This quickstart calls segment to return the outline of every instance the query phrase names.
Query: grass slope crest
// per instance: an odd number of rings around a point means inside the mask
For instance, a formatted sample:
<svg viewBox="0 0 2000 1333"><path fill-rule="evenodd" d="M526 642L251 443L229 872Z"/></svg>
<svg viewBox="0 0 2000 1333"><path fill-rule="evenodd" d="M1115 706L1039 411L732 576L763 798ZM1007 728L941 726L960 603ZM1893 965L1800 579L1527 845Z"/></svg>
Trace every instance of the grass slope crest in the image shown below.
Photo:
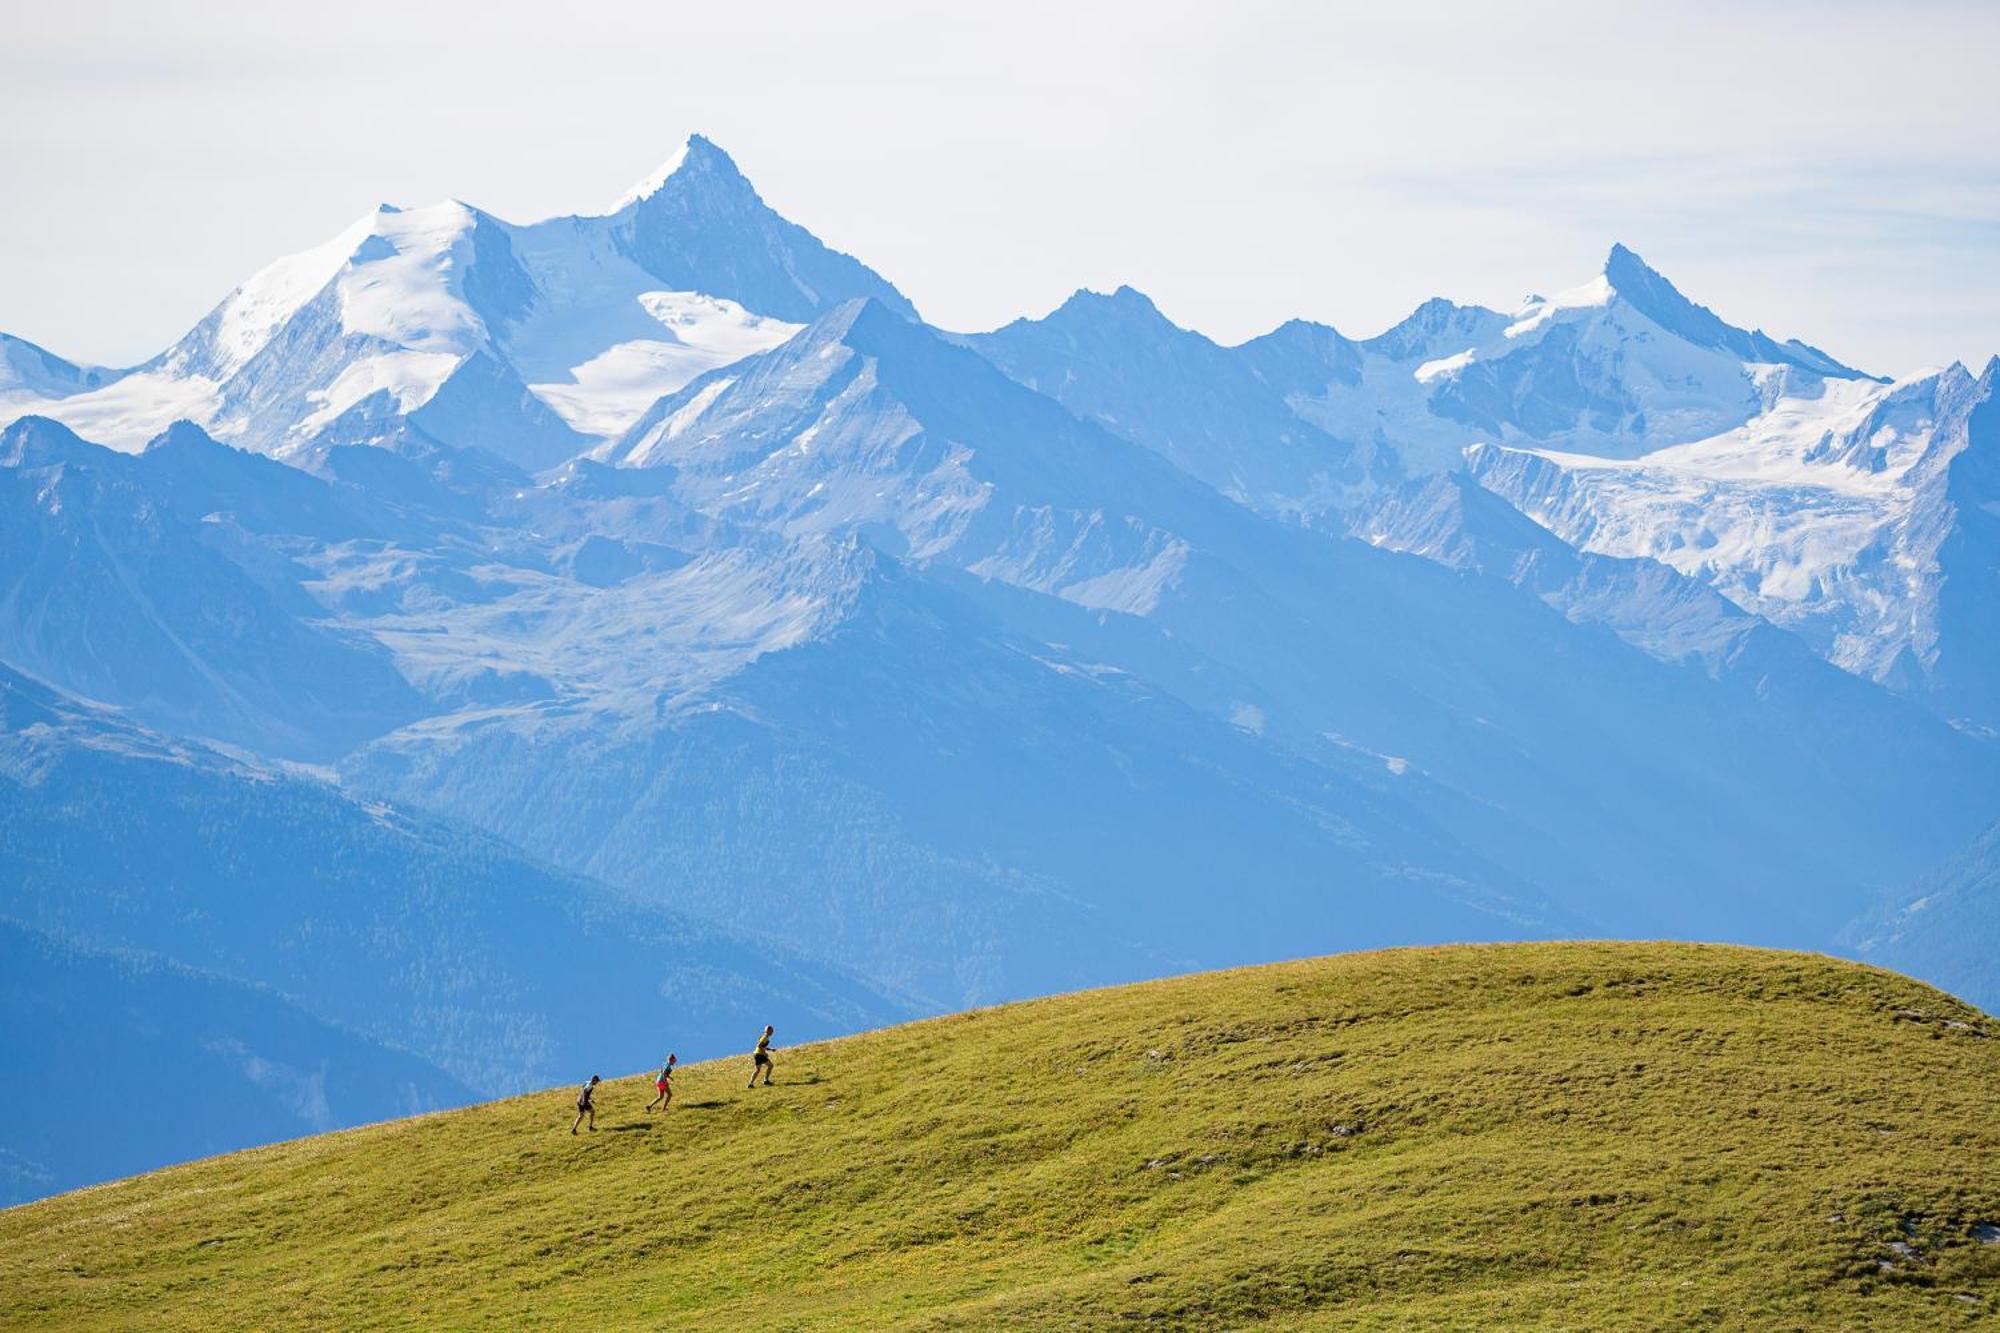
<svg viewBox="0 0 2000 1333"><path fill-rule="evenodd" d="M777 1086L747 1090L748 1056L683 1069L669 1115L646 1115L647 1076L613 1080L598 1091L600 1133L570 1137L570 1088L213 1159L0 1213L0 1325L12 1327L521 1327L589 1319L612 1326L923 1328L1045 1327L1992 1327L2000 1302L2000 1022L1903 977L1817 956L1667 944L1534 944L1397 950L1196 976L1005 1006L804 1047L779 1048Z"/></svg>

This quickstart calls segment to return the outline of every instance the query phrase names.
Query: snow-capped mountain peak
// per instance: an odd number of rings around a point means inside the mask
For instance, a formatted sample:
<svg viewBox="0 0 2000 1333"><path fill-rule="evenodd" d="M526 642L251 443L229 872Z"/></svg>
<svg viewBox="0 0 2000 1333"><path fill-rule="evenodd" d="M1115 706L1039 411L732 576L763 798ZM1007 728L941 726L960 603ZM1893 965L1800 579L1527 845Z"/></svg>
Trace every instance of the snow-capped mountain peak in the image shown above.
<svg viewBox="0 0 2000 1333"><path fill-rule="evenodd" d="M269 264L232 292L174 346L130 373L69 371L51 357L7 354L27 369L0 377L0 420L32 411L59 417L114 448L134 450L173 419L186 417L243 447L289 457L357 412L371 422L425 414L420 428L443 444L477 444L531 470L557 463L625 430L653 401L715 366L767 349L846 299L871 296L906 317L915 311L891 284L769 209L722 148L696 134L613 212L517 226L455 199L411 210L381 204L319 246Z"/></svg>
<svg viewBox="0 0 2000 1333"><path fill-rule="evenodd" d="M656 183L650 176L621 209L602 221L616 250L670 289L701 292L731 300L756 313L802 324L853 297L874 297L901 315L915 315L914 307L894 286L849 256L832 249L770 208L725 152L701 135L693 135Z"/></svg>
<svg viewBox="0 0 2000 1333"><path fill-rule="evenodd" d="M410 210L382 203L319 247L274 261L233 292L179 344L149 366L177 376L196 376L221 384L246 371L276 340L297 341L297 321L317 315L346 337L371 340L405 350L462 356L489 341L475 274L479 248L504 246L498 221L461 202L449 201ZM495 315L512 314L503 301Z"/></svg>
<svg viewBox="0 0 2000 1333"><path fill-rule="evenodd" d="M693 132L676 151L622 194L607 213L615 215L654 197L671 184L685 189L706 185L756 197L754 189L727 152L703 135Z"/></svg>
<svg viewBox="0 0 2000 1333"><path fill-rule="evenodd" d="M1553 297L1532 297L1510 315L1434 299L1387 333L1360 344L1364 351L1401 367L1415 389L1385 371L1365 397L1400 401L1398 429L1416 445L1410 460L1420 468L1455 465L1460 449L1479 441L1542 446L1581 454L1628 457L1713 436L1742 425L1784 393L1808 393L1820 379L1859 380L1869 378L1814 348L1735 327L1687 297L1629 248L1614 244L1598 276ZM1301 413L1331 428L1368 417L1340 404L1337 392L1323 406L1301 405Z"/></svg>
<svg viewBox="0 0 2000 1333"><path fill-rule="evenodd" d="M1697 346L1727 351L1746 362L1788 364L1816 374L1842 378L1866 378L1865 373L1844 365L1818 349L1794 339L1779 343L1759 329L1747 331L1727 323L1714 313L1683 295L1671 282L1623 244L1614 244L1605 262L1602 274L1606 287L1665 330Z"/></svg>
<svg viewBox="0 0 2000 1333"><path fill-rule="evenodd" d="M1391 361L1429 361L1490 340L1510 323L1507 316L1483 307L1461 305L1437 296L1424 302L1405 319L1379 335L1363 340L1360 345L1368 352Z"/></svg>
<svg viewBox="0 0 2000 1333"><path fill-rule="evenodd" d="M354 222L320 246L273 261L230 294L211 316L214 325L204 369L218 380L241 368L300 308L330 282L372 232L377 217L391 206L384 204Z"/></svg>
<svg viewBox="0 0 2000 1333"><path fill-rule="evenodd" d="M691 136L689 140L653 170L633 184L606 210L606 214L616 214L656 193L683 165L696 136Z"/></svg>
<svg viewBox="0 0 2000 1333"><path fill-rule="evenodd" d="M1506 338L1518 338L1535 330L1564 312L1602 308L1618 297L1608 274L1601 274L1587 283L1559 292L1553 297L1530 295L1515 312L1515 320L1502 332Z"/></svg>

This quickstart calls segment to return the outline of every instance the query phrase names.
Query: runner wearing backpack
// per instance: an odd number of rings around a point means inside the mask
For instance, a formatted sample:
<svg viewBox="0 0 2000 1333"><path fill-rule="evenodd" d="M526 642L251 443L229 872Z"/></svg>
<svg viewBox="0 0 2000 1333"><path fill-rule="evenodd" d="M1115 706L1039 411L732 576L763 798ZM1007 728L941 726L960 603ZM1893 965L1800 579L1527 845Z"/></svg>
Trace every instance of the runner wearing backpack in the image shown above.
<svg viewBox="0 0 2000 1333"><path fill-rule="evenodd" d="M759 1071L763 1074L765 1086L770 1086L773 1064L770 1044L775 1030L771 1025L767 1025L757 1043L753 1058L753 1073L748 1086L754 1088L757 1084L757 1078Z"/></svg>
<svg viewBox="0 0 2000 1333"><path fill-rule="evenodd" d="M593 1074L587 1082L580 1087L576 1100L577 1113L570 1132L575 1135L579 1126L588 1116L590 1132L595 1132L594 1092L601 1081L599 1075Z"/></svg>

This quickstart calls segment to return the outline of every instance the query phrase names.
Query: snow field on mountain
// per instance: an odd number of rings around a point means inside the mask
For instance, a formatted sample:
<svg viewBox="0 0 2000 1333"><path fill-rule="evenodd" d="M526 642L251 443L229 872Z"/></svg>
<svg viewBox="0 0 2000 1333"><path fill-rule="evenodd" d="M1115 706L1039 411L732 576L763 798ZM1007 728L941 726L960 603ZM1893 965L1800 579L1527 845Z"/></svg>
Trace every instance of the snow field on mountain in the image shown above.
<svg viewBox="0 0 2000 1333"><path fill-rule="evenodd" d="M224 375L242 367L289 318L338 274L376 224L376 213L362 217L320 247L279 259L261 270L228 297L222 304L216 338L217 370Z"/></svg>
<svg viewBox="0 0 2000 1333"><path fill-rule="evenodd" d="M125 452L136 452L175 420L213 421L224 400L217 383L202 376L174 376L161 371L138 371L100 389L58 399L26 398L0 403L0 425L34 414L62 422L91 440Z"/></svg>
<svg viewBox="0 0 2000 1333"><path fill-rule="evenodd" d="M1838 664L1866 675L1888 663L1919 629L1922 600L1936 575L1923 550L1898 541L1903 530L1921 527L1920 513L1937 502L1927 494L1925 460L1949 461L1952 401L1969 379L1961 369L1927 372L1886 385L1864 380L1815 380L1777 398L1767 411L1731 431L1627 460L1599 458L1547 448L1514 450L1476 445L1467 455L1475 476L1539 523L1582 550L1619 557L1648 557L1709 583L1745 609L1805 634ZM1552 465L1544 470L1523 463L1527 457Z"/></svg>
<svg viewBox="0 0 2000 1333"><path fill-rule="evenodd" d="M293 429L308 436L331 423L352 406L375 393L388 392L401 412L411 412L427 403L462 360L452 352L429 352L404 350L353 361L344 366L333 381L323 389L309 390L304 397L316 409L301 419Z"/></svg>

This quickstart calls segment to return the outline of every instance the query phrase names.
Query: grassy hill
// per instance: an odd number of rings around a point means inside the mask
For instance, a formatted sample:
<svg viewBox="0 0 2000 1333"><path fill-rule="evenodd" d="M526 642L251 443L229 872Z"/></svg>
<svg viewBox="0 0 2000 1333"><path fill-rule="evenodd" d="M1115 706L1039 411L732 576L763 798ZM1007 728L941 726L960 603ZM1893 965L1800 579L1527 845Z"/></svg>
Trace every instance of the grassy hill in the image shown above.
<svg viewBox="0 0 2000 1333"><path fill-rule="evenodd" d="M801 1327L1172 1326L1955 1327L2000 1320L2000 1023L1900 976L1823 958L1704 945L1542 944L1390 951L1213 974L1019 1004L799 1048L780 1048L777 1087L746 1091L747 1059L688 1068L666 1119L641 1114L650 1089L631 1077L603 1090L599 1134L570 1137L566 1089L242 1153L0 1212L0 1326L199 1328L308 1325ZM65 1097L129 1097L143 1117L145 1091L73 1070L59 1080Z"/></svg>

